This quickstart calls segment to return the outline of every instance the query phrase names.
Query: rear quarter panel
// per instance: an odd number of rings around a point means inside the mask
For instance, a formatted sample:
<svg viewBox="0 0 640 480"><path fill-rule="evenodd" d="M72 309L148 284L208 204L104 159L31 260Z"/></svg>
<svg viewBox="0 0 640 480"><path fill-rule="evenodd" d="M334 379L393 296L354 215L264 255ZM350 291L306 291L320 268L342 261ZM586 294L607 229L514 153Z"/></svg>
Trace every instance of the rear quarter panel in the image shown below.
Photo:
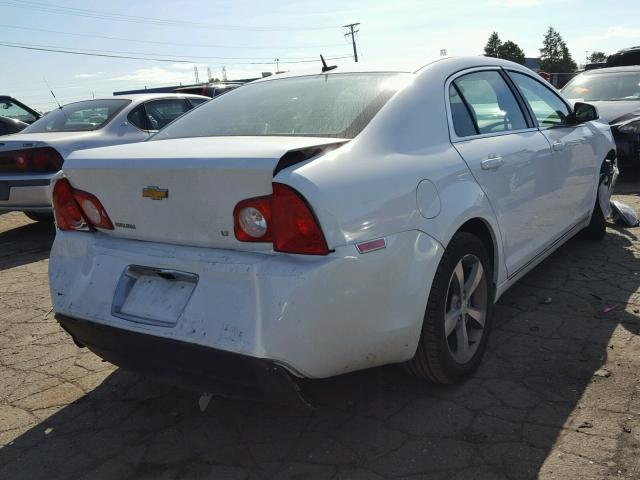
<svg viewBox="0 0 640 480"><path fill-rule="evenodd" d="M318 217L330 248L374 239L410 230L418 230L429 235L445 247L459 228L471 218L481 218L489 227L495 239L496 258L501 258L501 240L495 217L485 196L464 162L450 143L443 92L446 75L424 73L416 77L411 85L394 96L358 137L342 147L319 158L285 169L276 176L275 181L286 183L301 192L308 200ZM423 179L433 183L440 201L440 212L433 218L424 218L417 205L417 186ZM494 269L497 281L506 275L500 261Z"/></svg>

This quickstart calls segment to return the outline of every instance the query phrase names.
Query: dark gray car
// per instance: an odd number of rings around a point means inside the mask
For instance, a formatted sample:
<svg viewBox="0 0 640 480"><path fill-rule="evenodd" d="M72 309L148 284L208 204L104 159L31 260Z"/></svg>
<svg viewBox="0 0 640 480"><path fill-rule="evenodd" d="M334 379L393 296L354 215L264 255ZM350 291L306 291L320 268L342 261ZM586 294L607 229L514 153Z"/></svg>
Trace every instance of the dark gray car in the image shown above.
<svg viewBox="0 0 640 480"><path fill-rule="evenodd" d="M618 164L622 170L633 170L640 173L640 65L606 68L583 72L571 80L562 90L562 94L570 100L587 102L597 107L600 117L610 123L616 143L618 156Z"/></svg>

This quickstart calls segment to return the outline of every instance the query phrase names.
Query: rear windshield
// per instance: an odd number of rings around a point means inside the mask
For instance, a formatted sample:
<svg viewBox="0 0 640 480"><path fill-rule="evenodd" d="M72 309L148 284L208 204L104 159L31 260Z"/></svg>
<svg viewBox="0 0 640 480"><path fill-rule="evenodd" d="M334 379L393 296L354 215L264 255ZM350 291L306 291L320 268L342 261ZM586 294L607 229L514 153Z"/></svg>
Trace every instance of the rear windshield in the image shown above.
<svg viewBox="0 0 640 480"><path fill-rule="evenodd" d="M562 93L566 98L588 101L615 100L640 100L640 71L634 72L598 73L599 74L579 75L563 88Z"/></svg>
<svg viewBox="0 0 640 480"><path fill-rule="evenodd" d="M65 132L76 131L88 131L100 129L104 126L127 105L130 103L130 100L120 99L109 99L105 100L91 100L69 104L50 112L42 118L23 130L23 133Z"/></svg>
<svg viewBox="0 0 640 480"><path fill-rule="evenodd" d="M346 74L318 75L277 79L249 84L218 97L178 119L154 136L151 140L185 137L218 136L311 136L353 138L358 135L395 92L412 77L408 74L386 73Z"/></svg>

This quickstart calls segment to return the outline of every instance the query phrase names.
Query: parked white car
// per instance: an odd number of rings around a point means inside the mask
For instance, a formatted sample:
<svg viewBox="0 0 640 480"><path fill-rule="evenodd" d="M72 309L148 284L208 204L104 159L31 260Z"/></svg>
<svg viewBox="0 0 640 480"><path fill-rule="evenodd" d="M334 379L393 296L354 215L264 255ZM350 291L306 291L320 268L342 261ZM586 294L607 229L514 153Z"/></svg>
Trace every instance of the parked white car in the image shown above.
<svg viewBox="0 0 640 480"><path fill-rule="evenodd" d="M573 235L583 230L589 237L602 238L606 229L597 193L607 198L615 176L615 147L609 127L595 120L597 111L584 103L573 108L536 74L515 63L484 57L442 59L413 73L381 70L367 71L357 64L325 73L285 74L251 83L183 116L147 142L72 153L52 189L58 229L48 266L55 317L76 341L113 363L208 387L203 390L245 396L268 384L267 396L277 397L293 377L320 378L389 363L404 363L415 376L449 384L470 375L480 363L491 327L492 305L510 286Z"/></svg>
<svg viewBox="0 0 640 480"><path fill-rule="evenodd" d="M51 220L49 185L52 176L59 171L65 158L75 150L143 141L158 130L195 106L210 99L204 96L183 94L141 94L83 101L68 104L52 111L17 134L1 137L0 142L0 211L22 211L33 220Z"/></svg>

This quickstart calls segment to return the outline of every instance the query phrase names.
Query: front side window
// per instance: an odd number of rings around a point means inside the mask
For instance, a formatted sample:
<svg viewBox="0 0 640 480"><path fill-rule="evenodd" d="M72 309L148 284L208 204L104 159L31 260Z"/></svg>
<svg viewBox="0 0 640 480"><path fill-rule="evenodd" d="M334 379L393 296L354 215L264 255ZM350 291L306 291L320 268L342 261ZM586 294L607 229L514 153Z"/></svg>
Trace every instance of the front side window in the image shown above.
<svg viewBox="0 0 640 480"><path fill-rule="evenodd" d="M183 137L218 136L307 136L353 138L362 130L393 95L414 77L409 74L387 73L347 73L343 74L322 74L269 80L248 84L224 94L204 104L178 120L154 136L153 140Z"/></svg>
<svg viewBox="0 0 640 480"><path fill-rule="evenodd" d="M10 100L5 100L0 103L0 116L9 118L21 121L27 123L31 123L36 120L36 116L31 113Z"/></svg>
<svg viewBox="0 0 640 480"><path fill-rule="evenodd" d="M509 72L510 76L522 94L531 109L541 128L546 128L565 125L570 112L569 108L561 98L540 82L524 74L516 72Z"/></svg>
<svg viewBox="0 0 640 480"><path fill-rule="evenodd" d="M90 131L99 129L103 127L113 119L124 107L130 103L130 100L120 99L108 99L106 100L94 100L72 103L56 109L50 112L46 115L23 130L23 133L70 132L77 131Z"/></svg>
<svg viewBox="0 0 640 480"><path fill-rule="evenodd" d="M145 105L145 109L150 130L160 130L177 118L181 116L192 108L187 102L182 99L164 99L147 102Z"/></svg>
<svg viewBox="0 0 640 480"><path fill-rule="evenodd" d="M496 71L481 71L464 75L455 80L455 85L468 104L480 134L485 134L525 129L528 127L527 123L518 103L502 76Z"/></svg>

